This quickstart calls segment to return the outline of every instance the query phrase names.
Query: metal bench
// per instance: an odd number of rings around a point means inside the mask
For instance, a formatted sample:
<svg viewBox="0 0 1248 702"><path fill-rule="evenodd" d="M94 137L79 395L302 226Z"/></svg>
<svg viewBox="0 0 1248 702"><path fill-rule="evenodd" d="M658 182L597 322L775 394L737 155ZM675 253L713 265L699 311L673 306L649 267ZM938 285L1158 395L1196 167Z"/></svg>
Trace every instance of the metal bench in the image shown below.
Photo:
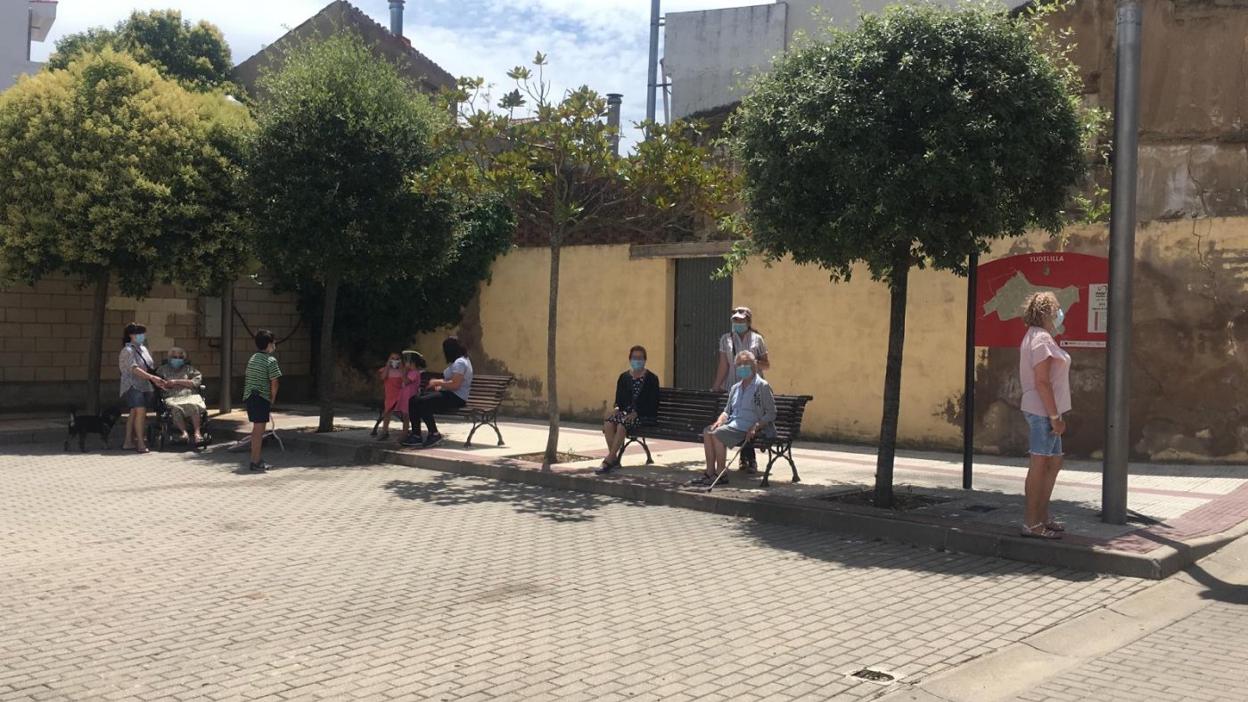
<svg viewBox="0 0 1248 702"><path fill-rule="evenodd" d="M629 430L627 440L621 448L617 460L621 459L625 450L630 444L639 443L645 451L648 465L654 462L646 439L652 439L703 444L702 431L721 414L727 401L727 393L673 388L660 388L658 416ZM760 485L767 488L773 464L781 458L790 464L793 484L801 481L792 456L792 444L798 438L806 404L812 400L812 396L775 395L777 417L774 423L775 437L758 435L751 441L755 449L765 451L769 459Z"/></svg>
<svg viewBox="0 0 1248 702"><path fill-rule="evenodd" d="M454 416L462 416L471 421L473 425L464 445L469 447L476 431L483 426L489 426L495 430L499 446L505 445L497 423L498 411L509 387L516 380L512 375L495 375L477 374L473 377L468 400L465 406L447 415Z"/></svg>

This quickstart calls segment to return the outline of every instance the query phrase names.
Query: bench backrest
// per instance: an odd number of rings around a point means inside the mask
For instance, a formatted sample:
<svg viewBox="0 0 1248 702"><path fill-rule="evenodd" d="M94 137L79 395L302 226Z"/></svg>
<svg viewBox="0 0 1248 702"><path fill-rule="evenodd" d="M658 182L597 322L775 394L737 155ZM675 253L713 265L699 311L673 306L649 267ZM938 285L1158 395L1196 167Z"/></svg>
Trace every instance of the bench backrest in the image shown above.
<svg viewBox="0 0 1248 702"><path fill-rule="evenodd" d="M656 424L659 429L675 432L688 432L699 433L719 416L727 402L727 393L665 387L659 389L659 406ZM774 424L778 438L792 440L798 438L806 404L814 398L807 395L774 395L778 415Z"/></svg>
<svg viewBox="0 0 1248 702"><path fill-rule="evenodd" d="M514 381L514 376L508 375L499 375L477 374L473 377L466 409L477 409L490 411L498 408L503 400L509 387Z"/></svg>

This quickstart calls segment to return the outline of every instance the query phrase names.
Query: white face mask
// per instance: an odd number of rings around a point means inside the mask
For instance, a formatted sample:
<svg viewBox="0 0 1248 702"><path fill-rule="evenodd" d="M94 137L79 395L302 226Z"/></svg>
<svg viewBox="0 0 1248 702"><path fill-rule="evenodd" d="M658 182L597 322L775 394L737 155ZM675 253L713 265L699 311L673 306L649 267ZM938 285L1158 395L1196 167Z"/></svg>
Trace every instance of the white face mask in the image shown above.
<svg viewBox="0 0 1248 702"><path fill-rule="evenodd" d="M398 360L390 360L388 365L392 368L396 368L396 369L400 367L400 361Z"/></svg>

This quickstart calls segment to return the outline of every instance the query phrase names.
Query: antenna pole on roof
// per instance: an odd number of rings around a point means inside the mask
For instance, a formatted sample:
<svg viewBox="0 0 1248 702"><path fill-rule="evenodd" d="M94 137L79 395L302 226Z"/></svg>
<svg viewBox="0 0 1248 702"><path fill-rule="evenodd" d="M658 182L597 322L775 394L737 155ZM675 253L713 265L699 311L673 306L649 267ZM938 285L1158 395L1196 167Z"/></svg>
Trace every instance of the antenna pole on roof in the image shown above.
<svg viewBox="0 0 1248 702"><path fill-rule="evenodd" d="M658 75L659 32L661 17L661 0L651 0L650 41L647 79L648 83L646 94L646 122L654 122L656 118L656 90L659 84Z"/></svg>
<svg viewBox="0 0 1248 702"><path fill-rule="evenodd" d="M405 0L390 0L389 6L390 8L390 32L396 36L402 37L404 32L403 26L404 20L404 10Z"/></svg>

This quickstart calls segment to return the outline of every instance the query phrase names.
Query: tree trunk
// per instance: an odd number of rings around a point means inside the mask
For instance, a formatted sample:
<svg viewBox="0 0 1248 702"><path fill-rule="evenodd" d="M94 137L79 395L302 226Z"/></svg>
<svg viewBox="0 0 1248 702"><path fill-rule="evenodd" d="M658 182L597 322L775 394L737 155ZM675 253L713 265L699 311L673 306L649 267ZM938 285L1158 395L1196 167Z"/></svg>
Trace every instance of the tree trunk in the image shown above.
<svg viewBox="0 0 1248 702"><path fill-rule="evenodd" d="M234 332L233 317L233 297L234 283L232 279L223 290L221 298L221 343L220 356L221 379L219 409L221 413L228 413L232 411L233 396L233 336Z"/></svg>
<svg viewBox="0 0 1248 702"><path fill-rule="evenodd" d="M103 271L97 278L92 310L92 319L89 343L87 370L87 387L86 410L88 414L99 414L100 406L101 366L103 352L103 340L110 275L109 271Z"/></svg>
<svg viewBox="0 0 1248 702"><path fill-rule="evenodd" d="M332 336L339 283L339 275L335 273L328 275L325 284L322 320L319 343L318 397L320 404L320 413L318 433L332 432L334 423L334 410L333 399L335 379L336 356L333 350Z"/></svg>
<svg viewBox="0 0 1248 702"><path fill-rule="evenodd" d="M551 465L556 462L556 458L560 421L557 388L557 323L560 247L559 237L552 235L550 262L550 276L548 310L547 371L547 395L549 426L548 438L542 465L542 470L550 470Z"/></svg>
<svg viewBox="0 0 1248 702"><path fill-rule="evenodd" d="M889 339L884 389L883 415L880 433L874 501L875 506L885 508L891 507L893 503L893 473L899 412L906 315L908 275L910 265L907 254L900 262L894 265L890 288L890 318Z"/></svg>

